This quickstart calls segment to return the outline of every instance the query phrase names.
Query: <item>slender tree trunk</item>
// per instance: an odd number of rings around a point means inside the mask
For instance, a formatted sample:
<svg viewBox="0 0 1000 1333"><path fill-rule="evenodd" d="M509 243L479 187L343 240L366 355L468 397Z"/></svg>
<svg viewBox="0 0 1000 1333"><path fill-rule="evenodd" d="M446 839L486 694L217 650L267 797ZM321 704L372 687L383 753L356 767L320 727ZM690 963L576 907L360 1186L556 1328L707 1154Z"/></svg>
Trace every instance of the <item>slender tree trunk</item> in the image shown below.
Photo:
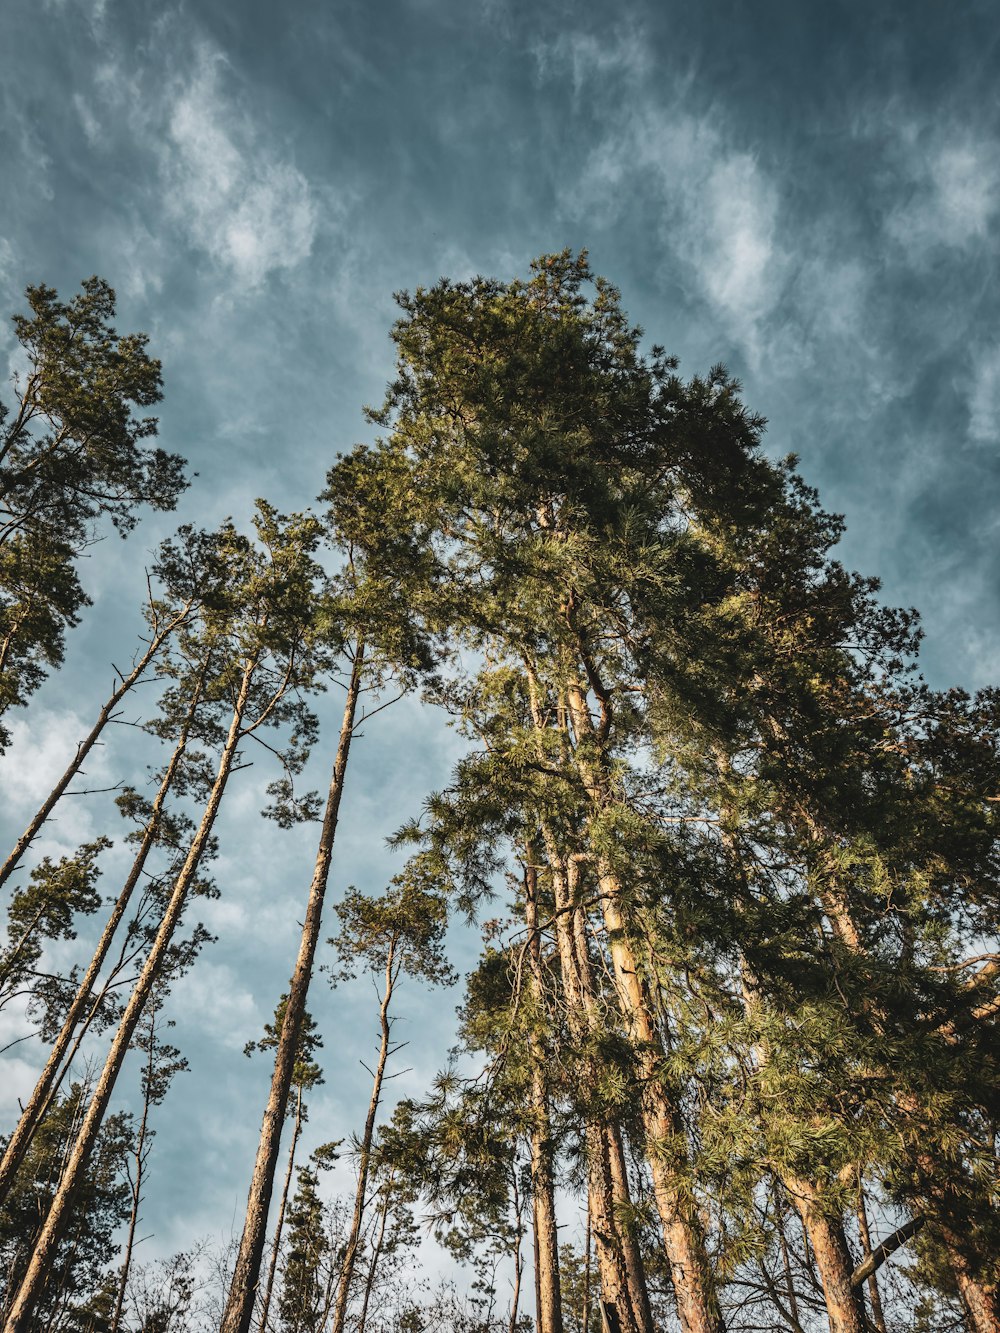
<svg viewBox="0 0 1000 1333"><path fill-rule="evenodd" d="M357 1324L357 1333L365 1333L370 1302L384 1246L393 1180L393 1176L391 1172L385 1183L379 1217L379 1223L375 1242L368 1267L362 1301Z"/></svg>
<svg viewBox="0 0 1000 1333"><path fill-rule="evenodd" d="M784 1275L789 1314L797 1333L803 1333L799 1315L798 1303L786 1234L785 1219L787 1211L780 1187L774 1190L774 1194L777 1198L778 1214L778 1235Z"/></svg>
<svg viewBox="0 0 1000 1333"><path fill-rule="evenodd" d="M646 1317L647 1301L632 1299L640 1275L630 1271L617 1214L630 1208L629 1195L621 1193L621 1177L616 1181L611 1165L606 1121L588 1117L584 1125L591 1219L606 1318L618 1325L612 1333L654 1333ZM551 868L555 892L556 930L571 1032L577 1045L584 1045L591 1034L600 1031L589 958L586 952L581 910L575 904L575 876L571 879L558 861Z"/></svg>
<svg viewBox="0 0 1000 1333"><path fill-rule="evenodd" d="M346 1324L348 1305L360 1243L362 1226L366 1207L371 1155L375 1126L391 1039L391 1025L389 1013L396 972L394 945L390 944L385 971L385 989L380 1008L380 1040L379 1053L373 1079L373 1086L360 1146L358 1176L350 1229L348 1235L338 1283L331 1333L343 1333Z"/></svg>
<svg viewBox="0 0 1000 1333"><path fill-rule="evenodd" d="M854 1267L847 1245L841 1220L830 1216L825 1210L820 1192L812 1182L785 1175L783 1181L801 1218L803 1227L809 1239L821 1281L828 1315L830 1333L866 1333L866 1320L858 1291L853 1286L851 1280Z"/></svg>
<svg viewBox="0 0 1000 1333"><path fill-rule="evenodd" d="M870 1260L872 1256L872 1248L863 1185L859 1181L859 1192L857 1206L857 1217L864 1260ZM872 1321L879 1333L888 1333L884 1316L876 1273L872 1271L867 1280L867 1284L872 1312Z"/></svg>
<svg viewBox="0 0 1000 1333"><path fill-rule="evenodd" d="M117 1079L136 1028L183 913L189 893L213 829L242 734L242 725L258 660L255 654L245 664L227 738L219 760L218 770L198 828L178 877L156 936L124 1012L58 1188L53 1199L32 1260L16 1296L3 1333L30 1333L34 1310L69 1218L74 1196L93 1151Z"/></svg>
<svg viewBox="0 0 1000 1333"><path fill-rule="evenodd" d="M265 1240L266 1226L281 1136L316 949L321 931L322 913L360 688L365 645L357 643L310 891L297 961L290 983L285 1013L278 1042L270 1092L264 1115L254 1171L250 1187L245 1224L220 1333L248 1333L253 1316Z"/></svg>
<svg viewBox="0 0 1000 1333"><path fill-rule="evenodd" d="M514 1278L508 1324L508 1333L516 1333L518 1320L523 1268L522 1245L524 1232L523 1215L523 1203L517 1183L516 1174L512 1172L512 1185L516 1226L512 1257L514 1265Z"/></svg>
<svg viewBox="0 0 1000 1333"><path fill-rule="evenodd" d="M545 1001L537 907L537 871L529 866L525 879L525 916L529 937L528 953L536 1008L539 1016L533 1021L531 1037L532 1089L531 1162L533 1235L534 1241L537 1333L563 1333L557 1229L555 1207L555 1173L546 1072L548 1052L539 1027Z"/></svg>
<svg viewBox="0 0 1000 1333"><path fill-rule="evenodd" d="M588 1169L589 1208L601 1284L604 1318L617 1325L612 1333L653 1333L643 1266L636 1250L624 1237L615 1212L628 1214L631 1205L623 1166L613 1173L610 1155L613 1136L609 1139L606 1120L586 1119L584 1131ZM605 1023L598 1009L584 915L577 902L580 856L564 858L553 828L542 819L541 832L553 887L556 935L569 1029L578 1048L585 1046L589 1036L601 1034ZM545 761L543 738L546 728L542 713L537 678L531 663L526 663L531 711L540 761Z"/></svg>
<svg viewBox="0 0 1000 1333"><path fill-rule="evenodd" d="M598 872L602 910L606 927L620 1008L635 1050L643 1096L643 1119L654 1192L683 1333L721 1333L724 1327L702 1231L689 1191L675 1178L665 1159L685 1139L679 1115L665 1088L659 1066L664 1054L647 992L624 919L622 885L605 859L599 859ZM573 760L596 813L608 803L605 785L595 762L585 756L585 750L597 751L600 743L591 719L585 689L574 679L567 684L567 702L576 743Z"/></svg>
<svg viewBox="0 0 1000 1333"><path fill-rule="evenodd" d="M150 664L181 623L190 614L191 606L187 603L179 613L155 631L145 651L128 675L123 677L102 708L94 725L84 740L78 744L76 753L61 777L31 820L0 869L0 885L6 882L71 782L80 771L83 763L98 741L105 727L113 718L115 710L125 695L140 679Z"/></svg>
<svg viewBox="0 0 1000 1333"><path fill-rule="evenodd" d="M640 1326L653 1331L654 1327L645 1274L645 1269L636 1235L634 1223L627 1217L619 1220L619 1230L626 1267L631 1307L640 1315ZM626 1162L621 1131L618 1125L609 1123L605 1127L608 1149L608 1159L615 1196L622 1200L630 1200Z"/></svg>
<svg viewBox="0 0 1000 1333"><path fill-rule="evenodd" d="M302 1089L301 1084L297 1090L296 1109L286 1171L282 1188L262 1302L259 1323L260 1333L266 1333L272 1297L284 1221L294 1165L295 1156L301 1131L302 1119Z"/></svg>
<svg viewBox="0 0 1000 1333"><path fill-rule="evenodd" d="M117 1290L114 1310L109 1333L117 1333L120 1325L130 1269L133 1255L141 1201L149 1115L151 1102L155 1054L155 1031L151 1028L146 1068L146 1080L141 1121L134 1154L135 1164L135 1178L132 1184L132 1200L127 1234Z"/></svg>
<svg viewBox="0 0 1000 1333"><path fill-rule="evenodd" d="M0 1159L0 1208L6 1200L17 1172L45 1112L69 1064L64 1058L72 1045L75 1031L83 1018L99 975L159 832L165 803L186 750L190 732L202 696L203 672L184 719L177 742L158 789L140 846L127 879L108 918L89 965L66 1015L41 1074Z"/></svg>

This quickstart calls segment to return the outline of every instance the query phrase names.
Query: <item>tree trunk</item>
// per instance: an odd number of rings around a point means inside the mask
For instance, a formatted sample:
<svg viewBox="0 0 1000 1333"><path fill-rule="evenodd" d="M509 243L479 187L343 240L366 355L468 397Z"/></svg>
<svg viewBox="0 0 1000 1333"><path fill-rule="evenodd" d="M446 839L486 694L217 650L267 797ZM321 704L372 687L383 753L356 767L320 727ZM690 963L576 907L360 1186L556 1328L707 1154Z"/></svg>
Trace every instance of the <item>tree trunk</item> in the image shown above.
<svg viewBox="0 0 1000 1333"><path fill-rule="evenodd" d="M74 757L55 786L31 820L0 869L0 885L6 882L57 803L80 770L84 761L92 750L125 694L136 684L165 643L190 613L191 605L187 603L179 613L154 633L146 649L132 670L111 694L99 713L97 721L84 740L79 743Z"/></svg>
<svg viewBox="0 0 1000 1333"><path fill-rule="evenodd" d="M612 1165L611 1156L616 1139L605 1119L589 1119L584 1123L592 1233L595 1241L605 1317L618 1325L614 1333L653 1333L643 1266L636 1247L624 1236L615 1212L628 1214L631 1208L623 1162ZM553 887L557 947L570 1031L578 1048L585 1045L589 1036L601 1034L605 1025L597 1004L584 914L576 901L581 856L564 857L553 829L542 819L541 832ZM545 730L534 669L526 662L531 710L540 761L545 759L542 738Z"/></svg>
<svg viewBox="0 0 1000 1333"><path fill-rule="evenodd" d="M266 1282L262 1301L259 1325L259 1333L267 1333L267 1326L273 1290L284 1220L294 1165L295 1156L302 1125L302 1088L300 1084L297 1091L296 1109L286 1171L279 1203Z"/></svg>
<svg viewBox="0 0 1000 1333"><path fill-rule="evenodd" d="M784 1175L783 1181L801 1218L804 1229L810 1241L823 1289L831 1333L866 1333L866 1321L859 1294L851 1282L854 1266L847 1246L841 1221L830 1217L824 1210L819 1190L809 1181Z"/></svg>
<svg viewBox="0 0 1000 1333"><path fill-rule="evenodd" d="M156 936L124 1012L58 1188L53 1198L29 1268L14 1299L3 1333L30 1333L34 1310L67 1223L74 1196L95 1145L117 1079L136 1028L184 910L191 887L212 832L241 737L243 720L258 659L256 654L245 663L229 731L219 761L218 770L197 831L178 877Z"/></svg>
<svg viewBox="0 0 1000 1333"><path fill-rule="evenodd" d="M373 1086L360 1147L358 1177L351 1223L338 1282L331 1333L342 1333L346 1324L348 1304L360 1242L365 1209L367 1205L367 1195L372 1143L391 1037L389 1010L396 976L394 946L390 943L385 972L385 991L380 1007L380 1047L373 1080Z"/></svg>
<svg viewBox="0 0 1000 1333"><path fill-rule="evenodd" d="M972 1333L1000 1333L1000 1295L995 1285L988 1286L974 1277L968 1261L962 1251L957 1237L949 1230L942 1228L942 1235L963 1304L967 1313Z"/></svg>
<svg viewBox="0 0 1000 1333"><path fill-rule="evenodd" d="M647 1316L648 1300L633 1298L637 1288L645 1290L640 1263L637 1273L634 1254L631 1269L617 1214L630 1208L627 1190L623 1193L623 1174L612 1170L607 1121L588 1118L585 1124L585 1135L591 1220L603 1301L617 1323L616 1333L654 1333ZM552 870L555 893L557 939L567 1000L568 1019L574 1040L581 1045L600 1028L581 912L575 902L575 874L571 878L558 863Z"/></svg>
<svg viewBox="0 0 1000 1333"><path fill-rule="evenodd" d="M868 1290L872 1313L872 1321L878 1333L888 1333L884 1316L876 1273L873 1271L867 1279ZM859 1191L857 1209L859 1232L864 1260L868 1261L872 1259L872 1248L863 1186L859 1183Z"/></svg>
<svg viewBox="0 0 1000 1333"><path fill-rule="evenodd" d="M377 1233L368 1268L362 1302L357 1324L357 1333L365 1333L369 1306L384 1245L393 1179L391 1172L385 1183Z"/></svg>
<svg viewBox="0 0 1000 1333"><path fill-rule="evenodd" d="M536 1019L531 1032L532 1091L531 1162L533 1238L534 1242L537 1333L563 1333L559 1268L558 1237L555 1208L555 1172L546 1071L548 1053ZM525 878L525 919L529 934L528 951L536 1008L543 1013L544 1001L544 984L537 914L537 871L529 866Z"/></svg>
<svg viewBox="0 0 1000 1333"><path fill-rule="evenodd" d="M90 963L67 1013L42 1072L0 1159L0 1208L6 1200L17 1172L45 1112L70 1062L64 1060L92 995L95 984L159 832L165 802L186 749L191 726L201 699L202 676L183 723L178 740L159 787L140 846L127 879L117 899L96 947Z"/></svg>
<svg viewBox="0 0 1000 1333"><path fill-rule="evenodd" d="M250 1187L244 1229L220 1333L248 1333L253 1316L265 1240L266 1226L286 1109L315 952L320 936L323 908L360 687L365 645L358 641L349 685L296 965L290 983L285 1013L278 1041L270 1093L264 1114L255 1167Z"/></svg>
<svg viewBox="0 0 1000 1333"><path fill-rule="evenodd" d="M624 919L622 885L605 859L597 864L602 910L607 931L619 1005L634 1047L643 1094L643 1120L655 1197L681 1325L685 1333L722 1333L723 1323L701 1227L689 1192L673 1174L665 1158L682 1141L687 1152L680 1117L664 1086L659 1066L664 1054L647 993ZM596 765L584 756L582 747L599 745L583 687L575 680L567 684L567 702L576 743L575 765L596 813L608 802L605 786Z"/></svg>
<svg viewBox="0 0 1000 1333"><path fill-rule="evenodd" d="M145 1164L149 1114L151 1103L153 1070L155 1055L155 1031L151 1029L149 1046L147 1054L146 1079L142 1116L134 1153L135 1165L135 1178L132 1184L132 1200L125 1246L117 1290L114 1310L109 1333L118 1333L122 1315L125 1295L134 1249L142 1195L142 1185Z"/></svg>

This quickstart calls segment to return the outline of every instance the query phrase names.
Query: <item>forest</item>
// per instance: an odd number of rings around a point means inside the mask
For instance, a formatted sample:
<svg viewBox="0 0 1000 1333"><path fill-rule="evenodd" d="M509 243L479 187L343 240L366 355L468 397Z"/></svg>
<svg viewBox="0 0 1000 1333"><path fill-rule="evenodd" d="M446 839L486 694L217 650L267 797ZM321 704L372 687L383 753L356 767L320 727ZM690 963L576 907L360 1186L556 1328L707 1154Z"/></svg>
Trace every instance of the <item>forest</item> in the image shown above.
<svg viewBox="0 0 1000 1333"><path fill-rule="evenodd" d="M443 280L396 296L395 371L362 445L331 441L325 486L313 506L286 515L268 501L210 531L182 524L150 561L131 651L81 737L67 735L50 791L5 856L0 1003L23 1027L14 1047L34 1081L0 1140L0 1301L3 1333L749 1333L753 1330L846 1333L1000 1333L1000 692L933 688L920 673L918 613L882 604L877 578L851 571L836 556L844 525L787 459L765 452L765 427L723 365L689 377L627 317L617 290L572 250L537 258L523 280ZM172 511L194 476L156 441L162 370L144 335L116 331L114 290L95 276L70 298L36 285L13 324L21 356L0 424L0 741L16 765L22 719L90 606L83 556L102 534L130 536L146 510ZM198 907L229 889L213 877L226 805L240 791L264 810L271 836L307 824L315 859L287 864L301 940L265 1028L249 1040L257 1099L244 1112L261 1130L230 1244L202 1240L152 1261L140 1246L158 1123L192 1115L168 1008L215 944ZM392 882L347 886L337 868L338 819L360 725L406 696L453 725L465 746L445 786L399 817ZM308 1121L315 1088L341 1078L340 1031L313 1016L317 988L373 996L369 1101L345 1140ZM87 789L87 758L125 731L130 776L115 789L106 830L68 856L38 855L48 822ZM421 986L458 1013L455 1040L420 1096L396 1097L401 1017ZM304 790L306 765L323 760L327 791ZM452 950L456 930L476 942L473 965ZM321 697L335 700L339 724L320 724Z"/></svg>

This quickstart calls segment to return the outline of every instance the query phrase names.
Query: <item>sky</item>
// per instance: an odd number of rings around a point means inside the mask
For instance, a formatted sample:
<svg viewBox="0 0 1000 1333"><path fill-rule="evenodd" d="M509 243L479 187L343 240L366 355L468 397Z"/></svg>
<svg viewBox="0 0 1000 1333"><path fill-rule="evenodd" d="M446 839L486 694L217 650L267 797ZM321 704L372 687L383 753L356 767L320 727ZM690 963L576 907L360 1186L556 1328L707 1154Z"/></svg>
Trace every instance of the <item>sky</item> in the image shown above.
<svg viewBox="0 0 1000 1333"><path fill-rule="evenodd" d="M24 286L45 281L66 297L92 272L117 288L121 330L145 329L165 374L159 438L199 472L174 516L148 516L125 546L113 536L90 552L82 577L96 603L72 638L66 664L14 726L16 743L2 766L5 832L14 837L96 713L115 661L132 651L148 553L177 522L245 521L258 494L289 510L311 505L336 454L368 435L361 405L378 402L392 368L393 290L481 273L512 279L540 253L587 247L594 268L620 287L625 310L691 374L724 361L770 424L764 447L776 457L793 451L827 507L846 515L845 563L882 578L886 600L924 613L926 674L933 684L978 688L995 682L1000 619L997 559L1000 410L1000 83L995 6L918 0L705 0L705 4L536 0L288 0L281 6L259 0L5 0L0 60L0 314L22 310ZM168 1252L240 1219L269 1071L243 1058L289 975L311 864L310 829L276 838L249 790L233 795L216 870L223 895L201 913L220 937L177 990L175 1039L191 1062L162 1111L147 1213L148 1254ZM371 721L350 776L332 885L377 890L394 869L383 839L446 780L460 740L409 699ZM362 1123L372 992L320 987L312 1006L326 1034L326 1083L311 1103L310 1142L343 1136ZM411 989L406 1016L412 1042L395 1092L418 1093L445 1057L455 995ZM83 798L66 806L40 850L66 850L101 831L101 804ZM0 1108L6 1116L29 1083L33 1056L18 1046ZM90 767L94 786L119 780L129 757L111 744ZM0 365L18 363L7 320L0 327ZM459 961L472 948L456 934Z"/></svg>

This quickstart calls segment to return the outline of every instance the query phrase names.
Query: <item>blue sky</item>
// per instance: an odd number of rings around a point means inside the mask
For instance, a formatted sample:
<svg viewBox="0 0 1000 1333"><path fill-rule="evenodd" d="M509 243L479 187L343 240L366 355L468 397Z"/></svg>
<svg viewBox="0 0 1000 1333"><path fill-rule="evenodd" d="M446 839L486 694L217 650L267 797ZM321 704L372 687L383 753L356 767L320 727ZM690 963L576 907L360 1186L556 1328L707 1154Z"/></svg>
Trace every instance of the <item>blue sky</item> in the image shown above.
<svg viewBox="0 0 1000 1333"><path fill-rule="evenodd" d="M98 602L74 637L67 665L17 725L18 745L2 768L10 829L23 818L102 697L110 658L132 643L147 551L178 521L245 520L258 493L289 509L309 505L337 451L366 436L360 405L378 400L391 368L392 290L478 272L514 277L540 252L588 246L594 267L621 286L626 310L692 374L722 360L743 380L748 403L771 420L766 447L777 456L794 450L827 505L846 514L845 561L884 580L886 598L924 611L927 673L934 684L986 685L995 678L1000 616L996 571L1000 352L996 253L1000 216L1000 34L993 5L845 0L815 5L786 0L626 3L417 0L262 3L258 0L6 0L0 59L0 312L19 310L24 285L44 280L66 295L94 271L118 288L120 328L147 330L165 373L160 438L200 471L177 516L148 518L126 546L110 537L89 558L84 579ZM163 1250L229 1224L242 1206L267 1072L239 1054L269 1013L294 958L295 914L309 881L311 832L291 835L277 849L249 791L231 802L220 865L223 896L205 918L222 935L176 997L180 1041L193 1064L161 1114L160 1161L147 1214ZM446 776L457 740L410 701L373 722L354 769L334 881L376 889L392 868L382 840ZM327 1026L327 1086L313 1102L314 1138L339 1137L360 1123L364 1073L356 1066L370 997L361 987L314 1004ZM451 998L413 993L413 1073L397 1085L416 1090L445 1054ZM100 829L99 807L80 802L48 836L58 849ZM125 759L107 752L94 770L115 780ZM0 363L16 352L8 325L0 331ZM31 1076L20 1046L14 1082Z"/></svg>

